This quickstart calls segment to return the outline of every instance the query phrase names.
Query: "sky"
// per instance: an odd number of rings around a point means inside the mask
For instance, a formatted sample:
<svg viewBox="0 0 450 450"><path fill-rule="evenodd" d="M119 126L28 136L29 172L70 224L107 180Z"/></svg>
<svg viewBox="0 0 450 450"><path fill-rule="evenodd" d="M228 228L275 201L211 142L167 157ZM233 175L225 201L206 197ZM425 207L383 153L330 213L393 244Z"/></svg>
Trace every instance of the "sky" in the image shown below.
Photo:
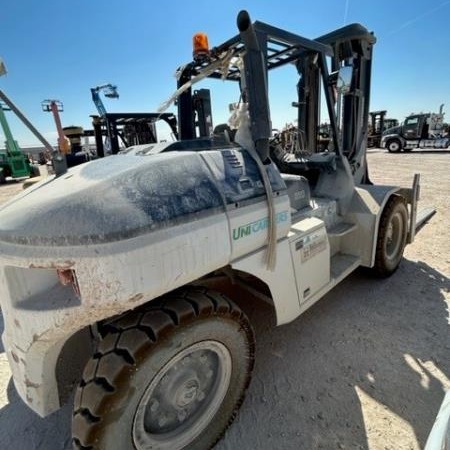
<svg viewBox="0 0 450 450"><path fill-rule="evenodd" d="M441 103L445 103L444 112L450 110L450 0L284 0L222 1L80 0L1 0L0 55L7 67L8 74L0 78L0 87L53 145L56 141L56 130L51 114L41 110L41 100L57 99L63 102L64 108L61 117L63 126L76 125L91 128L90 114L96 114L89 88L106 83L117 84L120 99L103 99L108 112L153 112L176 90L175 69L192 59L192 35L199 30L208 34L210 46L215 46L237 34L236 17L240 9L247 9L252 18L309 38L314 38L350 23L359 22L375 33L377 40L374 51L370 110L388 109L388 116L403 120L405 116L413 112L437 111ZM279 128L295 119L296 112L290 103L295 100L296 75L293 66L276 70L269 80L273 128ZM238 100L238 92L234 83L212 81L198 86L211 88L214 124L225 122L228 114L227 104ZM37 139L8 111L7 117L15 137L22 147L37 144ZM0 129L0 143L4 139ZM445 118L450 121L450 111Z"/></svg>

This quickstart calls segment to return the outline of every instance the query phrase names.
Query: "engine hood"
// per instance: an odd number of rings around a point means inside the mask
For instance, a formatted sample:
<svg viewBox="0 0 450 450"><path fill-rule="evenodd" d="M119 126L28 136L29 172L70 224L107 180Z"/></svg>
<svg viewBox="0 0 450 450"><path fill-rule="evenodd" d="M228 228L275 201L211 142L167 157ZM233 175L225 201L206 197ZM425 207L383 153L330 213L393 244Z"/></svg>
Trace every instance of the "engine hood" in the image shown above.
<svg viewBox="0 0 450 450"><path fill-rule="evenodd" d="M395 126L397 127L392 127L388 129L383 132L383 136L389 135L392 134L401 134L401 126Z"/></svg>
<svg viewBox="0 0 450 450"><path fill-rule="evenodd" d="M44 245L61 246L86 245L126 239L158 229L225 211L227 203L234 203L264 195L264 188L255 162L243 148L199 152L185 151L162 153L150 156L120 155L112 156L72 168L65 174L51 181L43 182L25 191L8 203L0 208L0 241L24 245ZM267 167L274 191L285 189L284 183L272 163Z"/></svg>
<svg viewBox="0 0 450 450"><path fill-rule="evenodd" d="M198 154L189 153L169 153L145 157L121 155L98 160L69 170L65 175L38 186L30 192L26 191L0 210L0 241L37 245L75 245L129 238L184 215L224 207L220 194L210 172Z"/></svg>

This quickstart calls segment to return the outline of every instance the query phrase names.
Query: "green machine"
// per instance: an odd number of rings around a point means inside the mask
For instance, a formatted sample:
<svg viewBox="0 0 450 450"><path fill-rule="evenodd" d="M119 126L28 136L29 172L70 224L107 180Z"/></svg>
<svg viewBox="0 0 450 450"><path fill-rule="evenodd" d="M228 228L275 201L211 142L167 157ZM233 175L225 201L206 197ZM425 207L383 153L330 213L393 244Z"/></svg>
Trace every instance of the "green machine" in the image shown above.
<svg viewBox="0 0 450 450"><path fill-rule="evenodd" d="M5 115L5 111L11 110L34 135L44 146L49 155L53 155L53 161L55 168L55 175L59 175L60 173L64 173L65 166L60 164L61 157L58 153L26 117L4 92L0 89L0 124L3 130L6 140L5 145L5 149L0 149L0 184L5 183L7 177L17 178L37 176L39 173L38 167L31 165L27 158L22 152L18 144L14 139ZM6 75L6 67L0 57L0 76Z"/></svg>
<svg viewBox="0 0 450 450"><path fill-rule="evenodd" d="M4 103L0 103L0 123L6 140L5 143L5 149L0 149L0 184L6 183L6 177L18 178L31 176L32 171L28 159L23 154L18 144L14 139L5 115L5 111L11 109ZM2 60L0 58L0 76L5 75L6 73L6 69Z"/></svg>
<svg viewBox="0 0 450 450"><path fill-rule="evenodd" d="M0 103L0 123L6 140L5 143L5 149L0 149L0 184L6 183L6 177L19 178L31 176L32 173L29 161L22 152L16 140L15 141L6 118L5 111L10 109L4 104Z"/></svg>

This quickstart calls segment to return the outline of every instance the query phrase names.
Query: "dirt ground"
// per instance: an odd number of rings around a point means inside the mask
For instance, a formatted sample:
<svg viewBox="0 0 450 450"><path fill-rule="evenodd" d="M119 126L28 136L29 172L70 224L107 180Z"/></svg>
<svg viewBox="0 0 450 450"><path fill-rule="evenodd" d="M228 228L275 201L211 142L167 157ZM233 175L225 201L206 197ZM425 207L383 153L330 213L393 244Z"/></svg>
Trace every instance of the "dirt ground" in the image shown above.
<svg viewBox="0 0 450 450"><path fill-rule="evenodd" d="M242 449L249 450L313 450L317 449L414 450L423 448L446 389L450 388L450 335L448 307L450 300L450 233L450 152L415 152L408 154L390 154L380 149L368 153L371 177L374 182L410 186L414 172L422 173L421 206L432 205L439 211L407 249L401 266L395 275L385 280L375 279L363 271L357 271L302 316L290 324L276 328L270 306L250 307L251 320L256 323L257 343L257 359L254 375L247 397L236 420L216 448L220 450ZM44 419L39 418L21 402L11 380L4 350L0 345L0 449L53 450L70 449L70 405ZM19 185L0 186L0 204L22 189Z"/></svg>

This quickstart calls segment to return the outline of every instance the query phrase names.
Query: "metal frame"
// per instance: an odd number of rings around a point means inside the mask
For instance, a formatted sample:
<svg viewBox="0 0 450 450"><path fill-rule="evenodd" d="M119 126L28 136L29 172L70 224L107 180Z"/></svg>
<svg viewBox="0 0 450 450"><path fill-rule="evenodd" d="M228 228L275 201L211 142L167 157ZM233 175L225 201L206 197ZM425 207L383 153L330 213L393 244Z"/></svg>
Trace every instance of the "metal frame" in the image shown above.
<svg viewBox="0 0 450 450"><path fill-rule="evenodd" d="M103 136L110 136L111 154L116 154L120 151L119 144L119 136L126 147L131 144L127 142L123 133L123 128L125 125L142 124L147 124L151 135L150 141L144 143L152 143L157 142L156 128L155 125L158 120L163 120L168 124L172 132L176 138L178 137L177 124L177 120L174 114L170 113L106 113L103 117L95 116L91 116L93 120L93 125L98 157L104 157L104 151Z"/></svg>

